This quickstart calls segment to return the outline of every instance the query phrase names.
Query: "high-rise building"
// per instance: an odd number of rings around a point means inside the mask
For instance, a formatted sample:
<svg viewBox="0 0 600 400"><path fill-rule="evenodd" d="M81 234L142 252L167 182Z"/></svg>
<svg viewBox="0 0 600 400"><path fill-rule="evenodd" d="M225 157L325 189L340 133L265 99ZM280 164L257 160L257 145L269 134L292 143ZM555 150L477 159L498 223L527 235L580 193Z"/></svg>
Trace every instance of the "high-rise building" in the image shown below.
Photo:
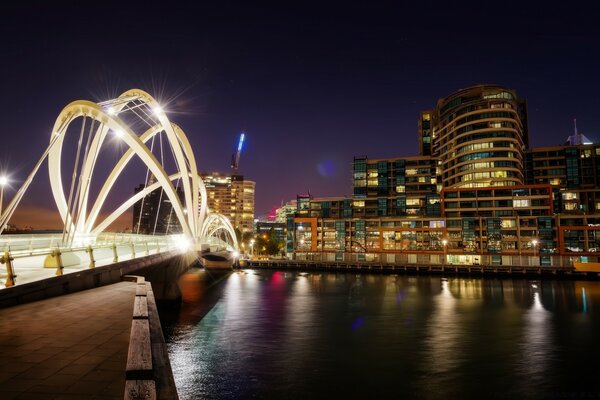
<svg viewBox="0 0 600 400"><path fill-rule="evenodd" d="M421 113L419 121L419 156L384 159L369 159L365 156L353 157L353 195L349 197L323 198L298 196L295 214L287 218L287 252L302 257L319 257L324 260L375 260L404 263L470 264L566 266L578 262L600 262L600 147L578 136L567 145L529 149L526 104L514 91L492 85L480 85L458 91L438 101L436 109Z"/></svg>
<svg viewBox="0 0 600 400"><path fill-rule="evenodd" d="M290 201L278 208L277 207L276 213L275 222L282 223L286 223L288 214L294 214L296 211L296 205L297 199L296 201L295 199Z"/></svg>
<svg viewBox="0 0 600 400"><path fill-rule="evenodd" d="M525 152L528 146L527 114L525 101L518 99L516 92L495 85L481 85L457 91L448 97L439 100L434 110L422 112L419 122L419 142L421 155L436 157L441 167L440 182L444 188L467 188L522 185L524 182Z"/></svg>
<svg viewBox="0 0 600 400"><path fill-rule="evenodd" d="M182 229L178 219L173 210L171 202L161 189L156 189L134 204L133 209L132 232L142 234L170 234L181 233ZM135 188L135 193L142 191L148 185L152 184L156 181L154 176L150 175L147 185L142 184ZM182 188L176 188L180 201L185 200Z"/></svg>
<svg viewBox="0 0 600 400"><path fill-rule="evenodd" d="M254 214L255 181L245 180L243 176L239 175L226 175L218 173L202 173L201 176L206 186L208 201L207 205L210 211L219 213L229 218L233 226L242 232L253 232Z"/></svg>

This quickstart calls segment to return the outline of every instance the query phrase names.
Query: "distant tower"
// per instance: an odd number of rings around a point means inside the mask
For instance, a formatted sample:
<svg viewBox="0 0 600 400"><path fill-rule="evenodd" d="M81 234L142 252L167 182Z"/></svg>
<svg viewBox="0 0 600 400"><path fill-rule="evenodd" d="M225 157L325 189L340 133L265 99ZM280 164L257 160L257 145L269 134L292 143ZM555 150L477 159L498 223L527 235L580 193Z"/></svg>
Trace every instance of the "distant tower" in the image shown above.
<svg viewBox="0 0 600 400"><path fill-rule="evenodd" d="M576 119L576 118L573 119L574 123L574 131L573 135L568 137L565 143L565 145L572 145L570 146L585 144L593 144L593 142L588 138L584 135L579 133L577 128Z"/></svg>

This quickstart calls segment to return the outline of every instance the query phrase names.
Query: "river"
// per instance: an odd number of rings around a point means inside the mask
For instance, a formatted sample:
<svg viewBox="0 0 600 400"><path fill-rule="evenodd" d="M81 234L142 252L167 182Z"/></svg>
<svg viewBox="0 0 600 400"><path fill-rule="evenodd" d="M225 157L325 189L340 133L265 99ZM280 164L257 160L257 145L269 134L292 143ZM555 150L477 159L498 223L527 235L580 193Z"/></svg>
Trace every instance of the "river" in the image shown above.
<svg viewBox="0 0 600 400"><path fill-rule="evenodd" d="M246 270L218 276L202 270L192 270L180 280L184 300L179 307L161 307L161 318L180 399L234 399L257 398L272 399L355 398L374 399L391 398L444 399L495 398L535 399L542 398L600 398L600 380L598 376L600 361L600 282L592 281L505 279L314 272L306 273L259 270Z"/></svg>

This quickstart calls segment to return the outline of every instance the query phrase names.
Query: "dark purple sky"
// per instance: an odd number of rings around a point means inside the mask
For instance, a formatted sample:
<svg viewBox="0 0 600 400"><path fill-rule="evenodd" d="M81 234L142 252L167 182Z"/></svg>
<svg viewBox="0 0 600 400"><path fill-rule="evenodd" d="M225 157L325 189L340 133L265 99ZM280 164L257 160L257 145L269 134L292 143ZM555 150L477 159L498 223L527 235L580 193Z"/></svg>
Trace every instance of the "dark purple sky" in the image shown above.
<svg viewBox="0 0 600 400"><path fill-rule="evenodd" d="M316 196L342 195L351 193L350 167L354 155L367 155L372 159L417 154L417 119L420 111L434 107L436 100L464 87L480 83L496 83L512 88L528 100L530 137L532 146L561 144L572 131L572 117L577 117L579 130L595 141L600 138L600 73L600 31L597 27L600 9L582 2L563 2L558 8L546 2L492 3L472 5L462 2L447 2L443 9L433 4L398 6L390 2L326 5L322 2L279 2L259 7L222 2L209 6L178 6L176 2L130 4L99 2L92 7L65 1L61 6L27 2L4 6L0 18L0 107L2 118L0 164L10 175L16 189L46 146L54 120L64 106L75 99L107 100L132 87L142 88L168 104L171 120L182 126L190 138L201 170L227 170L241 129L247 129L247 144L241 157L240 173L257 182L256 207L257 216L307 190ZM47 170L42 170L24 204L33 207L54 207L47 190ZM145 179L141 172L122 183L124 193Z"/></svg>

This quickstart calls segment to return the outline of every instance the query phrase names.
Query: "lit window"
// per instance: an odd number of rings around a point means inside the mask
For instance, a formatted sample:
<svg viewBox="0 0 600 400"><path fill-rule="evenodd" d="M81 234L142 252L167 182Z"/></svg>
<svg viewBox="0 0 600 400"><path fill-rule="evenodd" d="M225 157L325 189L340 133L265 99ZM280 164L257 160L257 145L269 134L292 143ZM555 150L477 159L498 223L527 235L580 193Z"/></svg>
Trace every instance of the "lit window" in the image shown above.
<svg viewBox="0 0 600 400"><path fill-rule="evenodd" d="M563 200L577 200L578 198L578 193L568 192L564 193L562 193L562 196Z"/></svg>
<svg viewBox="0 0 600 400"><path fill-rule="evenodd" d="M514 199L513 202L513 207L517 208L520 207L529 207L530 205L530 200L528 199Z"/></svg>
<svg viewBox="0 0 600 400"><path fill-rule="evenodd" d="M511 228L516 227L516 221L512 219L506 219L501 221L501 227L504 228Z"/></svg>

